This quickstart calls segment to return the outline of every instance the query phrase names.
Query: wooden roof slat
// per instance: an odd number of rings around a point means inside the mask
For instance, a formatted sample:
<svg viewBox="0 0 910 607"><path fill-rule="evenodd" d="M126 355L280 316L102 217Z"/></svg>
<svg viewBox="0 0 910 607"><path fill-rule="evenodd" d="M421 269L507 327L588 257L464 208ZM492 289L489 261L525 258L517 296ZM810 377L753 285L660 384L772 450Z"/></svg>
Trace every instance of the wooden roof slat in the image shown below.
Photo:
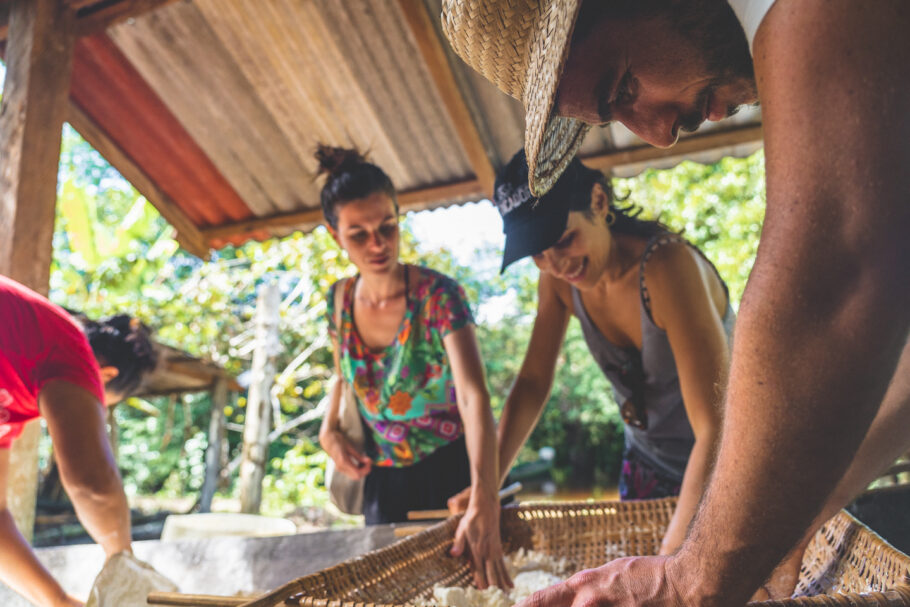
<svg viewBox="0 0 910 607"><path fill-rule="evenodd" d="M481 183L484 194L492 197L496 173L494 166L485 148L483 140L458 86L440 40L423 0L398 0L398 4L406 20L429 72L451 120L456 127L455 131L463 147L477 179Z"/></svg>
<svg viewBox="0 0 910 607"><path fill-rule="evenodd" d="M91 35L102 31L115 24L138 16L176 1L177 0L66 0L65 4L76 12L75 31L77 36ZM5 0L0 0L0 41L6 40L8 33L9 9L9 2Z"/></svg>
<svg viewBox="0 0 910 607"><path fill-rule="evenodd" d="M323 223L322 210L320 208L300 212L263 217L202 229L204 236L213 241L265 230L282 228L286 231L294 228L308 229ZM448 184L398 193L399 209L402 213L433 208L443 205L454 199L465 200L483 196L483 187L477 179L471 179Z"/></svg>
<svg viewBox="0 0 910 607"><path fill-rule="evenodd" d="M89 117L72 101L68 105L67 120L80 135L97 151L157 209L165 220L176 229L178 243L190 253L204 259L208 257L210 246L199 229L179 206L151 180L137 164L130 159L116 143Z"/></svg>

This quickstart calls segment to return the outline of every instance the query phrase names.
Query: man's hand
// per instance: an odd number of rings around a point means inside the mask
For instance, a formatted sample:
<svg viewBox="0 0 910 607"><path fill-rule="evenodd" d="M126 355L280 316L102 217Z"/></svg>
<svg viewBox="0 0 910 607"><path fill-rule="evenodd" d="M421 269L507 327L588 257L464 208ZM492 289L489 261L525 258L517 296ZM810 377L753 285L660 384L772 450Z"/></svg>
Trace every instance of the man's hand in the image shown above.
<svg viewBox="0 0 910 607"><path fill-rule="evenodd" d="M470 500L472 488L469 486L460 492L454 495L447 500L447 506L451 515L461 514L466 511Z"/></svg>
<svg viewBox="0 0 910 607"><path fill-rule="evenodd" d="M599 605L614 607L649 607L685 605L689 603L681 591L679 581L673 566L673 557L659 556L655 557L631 557L614 560L600 567L579 572L564 582L537 592L515 607L588 607Z"/></svg>
<svg viewBox="0 0 910 607"><path fill-rule="evenodd" d="M461 556L467 551L474 574L474 582L477 588L483 589L493 585L506 589L511 587L512 583L504 562L498 522L499 522L500 508L498 500L484 500L478 498L472 499L456 531L453 545L450 553L454 556Z"/></svg>
<svg viewBox="0 0 910 607"><path fill-rule="evenodd" d="M372 460L352 444L342 432L336 430L332 430L324 433L320 440L323 447L333 460L338 471L350 478L356 480L366 477L371 470Z"/></svg>

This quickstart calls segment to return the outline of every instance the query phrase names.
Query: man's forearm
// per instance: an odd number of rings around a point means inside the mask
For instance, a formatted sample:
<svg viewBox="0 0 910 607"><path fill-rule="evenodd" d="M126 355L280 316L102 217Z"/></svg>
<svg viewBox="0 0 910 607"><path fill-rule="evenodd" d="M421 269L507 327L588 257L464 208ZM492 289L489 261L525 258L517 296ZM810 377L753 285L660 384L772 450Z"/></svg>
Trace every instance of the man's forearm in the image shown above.
<svg viewBox="0 0 910 607"><path fill-rule="evenodd" d="M804 532L847 467L876 412L900 352L894 332L906 339L908 320L905 306L895 306L888 296L904 297L881 283L877 292L838 293L824 299L827 278L801 268L793 262L788 269L767 262L762 266L757 262L738 323L719 457L709 489L679 560L703 573L701 591L727 602L743 603ZM850 290L850 276L866 275L864 265L844 270L845 289ZM788 293L780 285L794 285L801 279L804 287ZM788 271L801 278L789 281ZM865 341L857 344L856 335L864 335Z"/></svg>

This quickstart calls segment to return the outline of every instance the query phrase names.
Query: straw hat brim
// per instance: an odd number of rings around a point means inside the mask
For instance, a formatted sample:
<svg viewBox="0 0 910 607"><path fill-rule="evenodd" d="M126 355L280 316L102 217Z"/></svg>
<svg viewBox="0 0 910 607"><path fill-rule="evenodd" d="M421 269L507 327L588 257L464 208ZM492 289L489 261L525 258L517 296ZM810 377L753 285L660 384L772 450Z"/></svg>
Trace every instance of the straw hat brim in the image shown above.
<svg viewBox="0 0 910 607"><path fill-rule="evenodd" d="M528 63L523 100L526 118L525 149L529 166L529 185L534 196L542 196L551 188L580 147L589 126L581 121L571 118L553 116L557 90L562 72L568 56L575 23L582 0L551 0L543 3L545 7L528 47Z"/></svg>

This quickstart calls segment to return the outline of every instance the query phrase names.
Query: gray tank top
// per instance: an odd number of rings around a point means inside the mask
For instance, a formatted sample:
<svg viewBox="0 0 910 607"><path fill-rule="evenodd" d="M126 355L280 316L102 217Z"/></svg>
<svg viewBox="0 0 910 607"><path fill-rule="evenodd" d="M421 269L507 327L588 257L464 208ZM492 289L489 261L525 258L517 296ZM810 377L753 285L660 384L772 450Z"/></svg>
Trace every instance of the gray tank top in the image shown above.
<svg viewBox="0 0 910 607"><path fill-rule="evenodd" d="M651 239L648 243L639 268L640 310L642 333L642 349L640 353L634 348L622 348L607 340L592 321L583 305L581 294L575 287L571 288L574 313L579 319L586 342L592 355L612 385L616 401L620 405L632 396L632 388L629 384L627 371L640 355L643 385L642 397L648 420L647 429L639 429L624 423L625 444L626 450L632 450L659 470L681 481L694 443L694 436L684 406L675 362L666 332L655 324L650 314L648 293L644 280L644 267L655 249L666 242L687 242L677 235L659 234ZM728 298L727 308L722 319L729 343L732 337L735 315Z"/></svg>

